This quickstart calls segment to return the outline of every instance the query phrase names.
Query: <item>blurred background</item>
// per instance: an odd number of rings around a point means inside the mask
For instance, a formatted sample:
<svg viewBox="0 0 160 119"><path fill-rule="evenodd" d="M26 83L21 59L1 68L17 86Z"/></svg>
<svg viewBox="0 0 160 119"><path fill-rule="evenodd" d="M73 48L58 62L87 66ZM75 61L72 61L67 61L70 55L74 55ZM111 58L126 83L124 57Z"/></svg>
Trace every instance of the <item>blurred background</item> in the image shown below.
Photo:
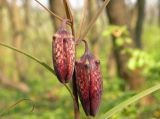
<svg viewBox="0 0 160 119"><path fill-rule="evenodd" d="M90 47L95 56L100 59L103 75L104 89L102 103L98 114L96 117L97 119L108 110L137 93L155 84L160 82L160 0L111 0L107 7L87 35L87 39L90 45ZM44 68L35 62L20 54L0 46L0 112L5 111L2 118L7 119L72 119L74 116L72 99L64 86L60 84L56 77ZM51 47L52 37L58 28L60 23L57 19L52 16L33 0L0 0L0 42L13 46L38 58L52 66L52 62ZM160 119L160 91L153 94L144 98L137 103L126 108L112 117L111 119ZM87 0L84 2L83 0L69 0L73 10L76 32L80 21L83 7L85 2L87 8L85 19L85 23L83 26L82 33L102 4L103 0ZM41 2L59 16L65 18L65 12L62 0L41 0ZM24 101L17 105L11 109L6 108L15 103L16 101L24 98L31 99L33 102ZM82 55L84 46L83 44L78 47L78 58ZM87 119L81 107L80 108L82 119ZM35 108L33 112L30 111L34 102Z"/></svg>

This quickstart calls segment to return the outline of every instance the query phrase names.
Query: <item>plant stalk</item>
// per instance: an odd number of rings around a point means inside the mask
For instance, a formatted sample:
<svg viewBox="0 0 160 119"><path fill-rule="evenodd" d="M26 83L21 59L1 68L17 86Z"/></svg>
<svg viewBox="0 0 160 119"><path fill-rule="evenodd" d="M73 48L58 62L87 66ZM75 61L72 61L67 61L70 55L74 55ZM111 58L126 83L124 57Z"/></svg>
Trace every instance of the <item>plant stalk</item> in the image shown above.
<svg viewBox="0 0 160 119"><path fill-rule="evenodd" d="M77 88L76 84L75 71L74 72L72 80L72 90L74 98L73 100L74 112L74 119L80 119L79 105L78 100ZM64 4L67 17L71 22L71 28L73 37L75 38L75 32L74 25L74 21L70 5L69 4L68 0L63 0Z"/></svg>
<svg viewBox="0 0 160 119"><path fill-rule="evenodd" d="M74 104L74 114L75 118L74 116L75 119L80 119L79 105L78 100L77 88L76 84L76 80L75 76L76 78L75 74L75 70L74 72L72 82L72 87L74 98L73 102Z"/></svg>

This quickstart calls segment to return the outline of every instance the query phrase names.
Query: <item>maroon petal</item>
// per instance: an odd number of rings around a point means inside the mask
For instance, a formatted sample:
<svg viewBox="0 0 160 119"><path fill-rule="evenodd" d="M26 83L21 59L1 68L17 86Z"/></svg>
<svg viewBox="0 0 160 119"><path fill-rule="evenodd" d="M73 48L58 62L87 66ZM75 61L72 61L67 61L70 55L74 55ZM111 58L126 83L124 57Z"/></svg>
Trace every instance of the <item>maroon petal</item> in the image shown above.
<svg viewBox="0 0 160 119"><path fill-rule="evenodd" d="M78 92L82 106L87 116L95 116L99 108L101 100L103 86L101 70L100 69L100 62L97 60L95 58L90 52L89 49L86 48L84 55L80 58L80 61L76 61L75 67L76 75L76 80Z"/></svg>
<svg viewBox="0 0 160 119"><path fill-rule="evenodd" d="M70 80L72 79L73 71L74 71L75 55L75 47L74 40L71 34L71 33L64 29L60 29L54 36L53 38L52 45L52 52L53 62L54 68L56 75L60 82L65 83L66 83Z"/></svg>

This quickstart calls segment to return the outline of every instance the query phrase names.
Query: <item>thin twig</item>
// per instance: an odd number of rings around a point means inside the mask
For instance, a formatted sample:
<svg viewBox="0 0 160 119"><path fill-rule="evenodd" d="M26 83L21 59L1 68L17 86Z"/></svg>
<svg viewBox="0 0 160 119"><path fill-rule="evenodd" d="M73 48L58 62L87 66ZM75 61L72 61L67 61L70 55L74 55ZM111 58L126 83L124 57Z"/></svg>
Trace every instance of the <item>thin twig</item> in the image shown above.
<svg viewBox="0 0 160 119"><path fill-rule="evenodd" d="M102 12L102 10L106 7L110 0L105 0L102 6L96 14L92 19L88 26L82 34L79 39L78 42L82 40L83 38L84 40L84 38L92 27L93 25L96 21Z"/></svg>

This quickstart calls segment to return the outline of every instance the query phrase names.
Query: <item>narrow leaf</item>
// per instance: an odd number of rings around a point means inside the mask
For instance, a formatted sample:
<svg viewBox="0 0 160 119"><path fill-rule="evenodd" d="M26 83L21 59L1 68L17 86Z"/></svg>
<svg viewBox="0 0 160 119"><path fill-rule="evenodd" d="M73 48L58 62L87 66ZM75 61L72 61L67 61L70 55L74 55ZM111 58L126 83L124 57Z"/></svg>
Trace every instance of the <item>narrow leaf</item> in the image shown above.
<svg viewBox="0 0 160 119"><path fill-rule="evenodd" d="M55 75L55 73L53 69L48 65L44 62L39 60L39 59L36 58L31 55L20 50L16 48L5 44L0 42L0 46L2 46L6 48L8 48L21 54L22 54L27 57L35 61L40 64L49 71L53 74ZM73 99L74 99L74 97L71 90L70 89L66 84L63 84L70 94Z"/></svg>
<svg viewBox="0 0 160 119"><path fill-rule="evenodd" d="M36 58L31 55L24 52L16 48L5 44L0 42L0 46L2 46L10 49L17 52L22 54L35 61L40 64L48 70L53 74L55 74L54 70L44 62L39 60L39 59Z"/></svg>
<svg viewBox="0 0 160 119"><path fill-rule="evenodd" d="M73 15L72 14L71 7L68 1L69 0L63 0L64 5L67 17L69 19L72 21Z"/></svg>
<svg viewBox="0 0 160 119"><path fill-rule="evenodd" d="M154 86L139 93L123 102L118 105L114 107L103 115L101 118L102 119L107 119L111 117L112 116L126 107L131 104L144 97L160 89L160 84L158 84Z"/></svg>
<svg viewBox="0 0 160 119"><path fill-rule="evenodd" d="M85 17L87 13L87 0L84 0L84 3L83 10L80 22L78 29L77 39L79 39L81 35L82 29L85 21Z"/></svg>
<svg viewBox="0 0 160 119"><path fill-rule="evenodd" d="M20 103L24 101L28 101L32 102L32 100L28 99L23 99L16 101L16 102L8 107L0 113L0 117L1 117L11 109L13 108ZM33 112L34 108L35 105L33 104L32 110L29 112Z"/></svg>
<svg viewBox="0 0 160 119"><path fill-rule="evenodd" d="M63 0L64 5L66 14L67 15L67 19L69 19L71 23L71 25L72 35L75 36L74 22L73 17L72 10L71 9L71 5L70 5L68 0Z"/></svg>
<svg viewBox="0 0 160 119"><path fill-rule="evenodd" d="M93 25L96 21L102 12L109 2L111 0L105 0L102 6L95 15L92 19L91 21L85 30L80 37L80 41L81 39L82 41L87 34L90 29L91 29Z"/></svg>
<svg viewBox="0 0 160 119"><path fill-rule="evenodd" d="M54 13L46 7L40 2L38 0L34 0L40 5L47 11L55 17L61 21L63 21L63 18L62 18Z"/></svg>

